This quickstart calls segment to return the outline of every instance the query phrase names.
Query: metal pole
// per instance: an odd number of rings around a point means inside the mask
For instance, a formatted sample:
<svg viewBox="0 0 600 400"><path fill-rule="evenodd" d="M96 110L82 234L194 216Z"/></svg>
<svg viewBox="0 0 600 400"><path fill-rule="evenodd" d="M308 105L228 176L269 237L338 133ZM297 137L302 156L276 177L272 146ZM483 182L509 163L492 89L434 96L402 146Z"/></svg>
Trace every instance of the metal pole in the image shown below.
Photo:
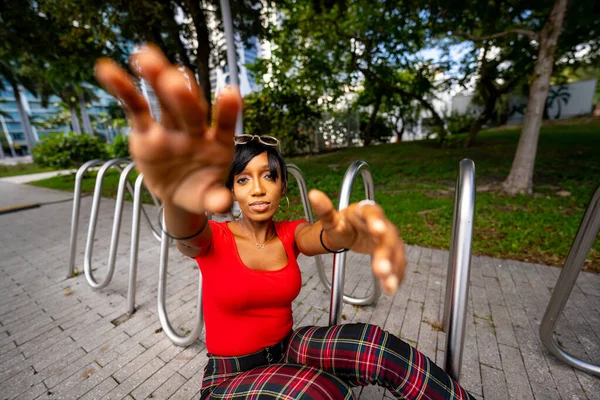
<svg viewBox="0 0 600 400"><path fill-rule="evenodd" d="M103 281L99 283L93 276L92 265L92 256L94 243L94 239L98 217L101 197L101 193L104 176L107 170L112 167L118 166L118 164L129 163L130 161L126 159L121 158L117 159L113 159L105 163L98 172L95 187L88 231L84 261L84 269L87 281L92 288L97 289L105 287L110 281L114 272L114 264L112 269L109 264L107 274ZM125 176L125 183L128 183Z"/></svg>
<svg viewBox="0 0 600 400"><path fill-rule="evenodd" d="M367 163L363 161L354 161L347 170L344 176L340 193L338 205L338 210L342 210L348 207L350 203L350 198L354 182L359 172L361 172L364 186L366 199L374 200L374 186L372 177L369 171L369 167ZM343 299L346 253L334 254L334 260L332 284L330 309L329 326L340 324ZM381 293L379 282L373 272L373 291L364 304L372 304L377 301Z"/></svg>
<svg viewBox="0 0 600 400"><path fill-rule="evenodd" d="M600 376L600 366L582 360L572 355L561 348L553 334L554 329L571 293L588 254L600 229L600 186L594 194L581 222L580 226L562 270L557 281L550 300L540 325L539 332L541 340L545 347L559 359L571 366L582 370L593 375Z"/></svg>
<svg viewBox="0 0 600 400"><path fill-rule="evenodd" d="M89 161L82 165L77 171L74 191L73 202L70 237L69 253L70 255L68 267L67 279L73 277L75 260L76 256L77 238L79 220L81 197L82 180L86 171L93 166L105 161L97 159Z"/></svg>
<svg viewBox="0 0 600 400"><path fill-rule="evenodd" d="M172 327L167 316L166 305L167 266L168 262L168 249L170 240L163 231L162 235L158 289L158 312L161 325L165 333L174 344L178 346L187 346L193 343L199 336L202 330L203 324L202 295L202 276L199 270L198 294L196 308L196 319L195 324L191 332L187 335L179 335ZM163 226L165 225L164 213L161 215Z"/></svg>
<svg viewBox="0 0 600 400"><path fill-rule="evenodd" d="M473 226L475 207L475 166L472 160L463 159L460 163L456 187L455 203L447 280L444 319L444 328L446 332L446 343L443 366L446 372L454 379L458 381L460 377L462 359L464 344L471 262L471 253Z"/></svg>
<svg viewBox="0 0 600 400"><path fill-rule="evenodd" d="M227 47L227 55L231 86L239 88L239 83L237 63L237 49L234 37L233 25L229 0L221 0L221 9ZM241 135L243 130L242 111L239 111L236 124L235 135Z"/></svg>
<svg viewBox="0 0 600 400"><path fill-rule="evenodd" d="M134 313L135 309L136 284L138 260L140 223L141 199L143 179L143 174L139 174L136 180L135 185L133 204L132 224L130 254L129 275L127 301L127 307L126 312L130 315Z"/></svg>

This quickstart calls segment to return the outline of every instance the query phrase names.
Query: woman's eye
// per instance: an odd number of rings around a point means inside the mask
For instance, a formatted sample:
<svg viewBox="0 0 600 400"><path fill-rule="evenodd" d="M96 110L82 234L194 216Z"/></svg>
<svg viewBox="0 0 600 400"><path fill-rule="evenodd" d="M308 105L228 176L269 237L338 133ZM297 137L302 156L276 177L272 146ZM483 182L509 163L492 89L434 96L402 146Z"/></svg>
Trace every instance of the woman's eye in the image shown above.
<svg viewBox="0 0 600 400"><path fill-rule="evenodd" d="M270 174L265 174L264 177L266 179L274 181L274 180L273 176L269 173Z"/></svg>
<svg viewBox="0 0 600 400"><path fill-rule="evenodd" d="M239 178L236 182L239 184L244 184L248 179L249 178L241 177L243 178Z"/></svg>

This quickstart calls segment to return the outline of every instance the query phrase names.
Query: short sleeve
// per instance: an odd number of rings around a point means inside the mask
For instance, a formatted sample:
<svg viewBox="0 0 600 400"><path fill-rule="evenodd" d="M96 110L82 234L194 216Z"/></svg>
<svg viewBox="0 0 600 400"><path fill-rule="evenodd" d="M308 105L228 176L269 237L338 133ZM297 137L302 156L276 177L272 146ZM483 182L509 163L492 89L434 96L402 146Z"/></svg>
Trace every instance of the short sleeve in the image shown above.
<svg viewBox="0 0 600 400"><path fill-rule="evenodd" d="M295 241L295 232L298 226L304 223L308 223L308 221L302 219L300 220L288 221L284 221L278 222L278 234L280 235L280 239L283 239L292 246L294 253L296 258L300 253Z"/></svg>

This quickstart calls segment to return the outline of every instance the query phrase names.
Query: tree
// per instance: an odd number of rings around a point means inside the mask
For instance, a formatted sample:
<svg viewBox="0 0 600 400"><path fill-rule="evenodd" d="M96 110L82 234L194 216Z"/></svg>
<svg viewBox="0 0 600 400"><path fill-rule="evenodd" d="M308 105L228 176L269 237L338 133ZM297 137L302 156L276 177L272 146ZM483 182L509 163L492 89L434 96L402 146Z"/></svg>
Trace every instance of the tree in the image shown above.
<svg viewBox="0 0 600 400"><path fill-rule="evenodd" d="M496 48L506 49L505 41L510 40L509 44L519 47L521 42L526 40L534 51L529 60L533 70L528 80L529 91L527 109L521 135L511 171L503 185L504 190L511 194L532 192L532 181L540 127L549 87L549 82L555 66L560 69L567 65L572 67L598 58L599 52L598 30L600 26L599 6L598 2L572 2L568 5L568 0L522 2L510 0L501 2L490 2L475 0L460 3L452 2L451 6L463 15L449 12L456 27L452 29L455 35L483 45L491 40ZM434 3L432 15L443 20L449 15L443 12L451 9L442 0ZM488 21L484 24L472 24L478 28L470 31L460 31L472 20ZM480 11L488 6L497 10L491 14ZM526 51L525 44L522 51ZM509 61L514 62L512 56Z"/></svg>
<svg viewBox="0 0 600 400"><path fill-rule="evenodd" d="M95 36L110 38L112 46L119 49L124 53L130 53L135 45L145 42L151 42L159 46L172 63L179 64L189 69L198 81L210 106L211 100L210 68L224 65L226 46L222 36L223 27L219 0L171 0L167 1L151 0L46 0L66 19L75 20L95 31ZM270 28L264 23L264 15L272 2L260 0L230 0L235 33L246 45L251 37L266 38ZM126 57L117 57L126 66ZM109 27L111 32L107 32L105 27ZM210 109L207 114L210 119L211 114Z"/></svg>
<svg viewBox="0 0 600 400"><path fill-rule="evenodd" d="M548 110L554 105L555 101L557 105L557 112L554 118L556 119L560 118L562 109L561 103L567 104L571 96L566 86L565 85L561 85L556 88L551 88L548 93L548 96L544 110L544 114L545 118L551 118L548 114Z"/></svg>
<svg viewBox="0 0 600 400"><path fill-rule="evenodd" d="M0 89L4 89L4 81L12 88L19 114L23 131L29 151L36 145L29 117L23 106L21 99L21 86L35 95L39 90L39 83L35 78L39 72L39 65L36 61L39 56L45 54L52 43L48 36L41 33L53 29L46 19L40 14L37 3L31 0L4 0L0 4Z"/></svg>
<svg viewBox="0 0 600 400"><path fill-rule="evenodd" d="M416 3L378 0L374 2L365 0L348 3L346 7L342 7L334 1L326 7L316 7L313 0L290 0L277 3L284 21L274 35L272 56L260 75L265 85L272 85L279 80L295 80L295 87L307 87L313 96L333 105L347 94L344 88L354 91L360 91L367 86L378 94L372 97L373 103L371 126L366 126L365 143L369 143L373 125L384 97L400 97L405 104L418 103L435 121L441 135L445 134L444 121L432 104L436 93L444 84L444 80L438 80L447 68L444 63L434 64L418 54L427 46L429 36L424 20L420 15Z"/></svg>

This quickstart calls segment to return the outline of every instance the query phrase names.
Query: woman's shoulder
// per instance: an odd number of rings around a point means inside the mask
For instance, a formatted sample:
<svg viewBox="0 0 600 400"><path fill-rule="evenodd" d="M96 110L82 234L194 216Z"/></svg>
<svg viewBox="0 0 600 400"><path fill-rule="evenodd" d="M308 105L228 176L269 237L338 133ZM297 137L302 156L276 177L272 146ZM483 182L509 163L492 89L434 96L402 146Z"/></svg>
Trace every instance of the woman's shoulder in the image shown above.
<svg viewBox="0 0 600 400"><path fill-rule="evenodd" d="M308 223L308 221L301 219L299 220L293 220L291 221L287 220L279 221L275 221L276 227L277 227L277 231L280 233L288 234L293 236L294 235L297 228L299 226L304 223Z"/></svg>

